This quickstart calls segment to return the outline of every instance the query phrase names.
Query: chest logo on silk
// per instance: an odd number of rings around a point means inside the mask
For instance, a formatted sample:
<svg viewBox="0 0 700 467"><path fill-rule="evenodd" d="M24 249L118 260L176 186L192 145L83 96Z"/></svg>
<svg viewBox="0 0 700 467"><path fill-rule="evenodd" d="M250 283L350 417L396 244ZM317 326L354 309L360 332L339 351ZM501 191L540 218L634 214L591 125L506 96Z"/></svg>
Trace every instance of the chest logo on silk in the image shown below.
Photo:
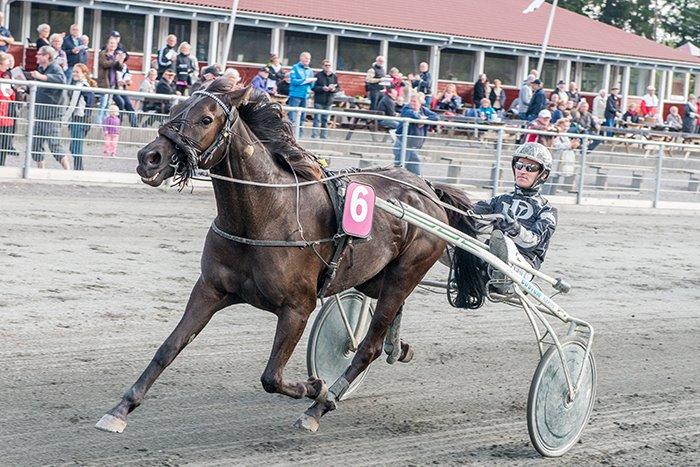
<svg viewBox="0 0 700 467"><path fill-rule="evenodd" d="M512 205L506 202L503 202L504 207L503 210L504 212L509 211L513 216L517 220L523 219L526 220L531 218L534 212L534 211L531 205L525 201L517 199L514 199Z"/></svg>

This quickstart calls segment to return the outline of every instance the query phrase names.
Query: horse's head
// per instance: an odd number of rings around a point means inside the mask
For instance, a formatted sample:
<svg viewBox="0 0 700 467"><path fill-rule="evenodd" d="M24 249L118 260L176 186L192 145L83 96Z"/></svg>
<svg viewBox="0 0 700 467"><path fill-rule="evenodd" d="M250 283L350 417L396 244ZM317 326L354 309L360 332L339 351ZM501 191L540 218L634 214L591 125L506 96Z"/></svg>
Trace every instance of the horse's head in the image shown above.
<svg viewBox="0 0 700 467"><path fill-rule="evenodd" d="M145 183L152 186L158 186L168 177L179 176L181 181L186 181L193 170L197 168L207 170L217 165L226 157L234 123L239 117L237 107L248 100L252 89L236 87L228 78L221 78L216 80L205 90L195 92L190 98L172 108L169 119L159 129L157 138L139 151L137 172Z"/></svg>

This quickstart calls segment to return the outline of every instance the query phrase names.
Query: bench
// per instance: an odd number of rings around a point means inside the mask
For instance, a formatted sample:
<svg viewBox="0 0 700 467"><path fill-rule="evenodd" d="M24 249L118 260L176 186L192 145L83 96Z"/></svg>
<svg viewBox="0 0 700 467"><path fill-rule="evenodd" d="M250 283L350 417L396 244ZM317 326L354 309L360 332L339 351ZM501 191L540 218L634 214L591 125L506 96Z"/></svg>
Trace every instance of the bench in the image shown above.
<svg viewBox="0 0 700 467"><path fill-rule="evenodd" d="M382 159L383 154L371 154L355 152L350 152L349 155L353 156L358 158L358 168L362 169L365 168L381 165Z"/></svg>
<svg viewBox="0 0 700 467"><path fill-rule="evenodd" d="M443 180L444 183L453 184L458 184L460 180L461 172L461 163L455 163L453 159L448 157L440 157L440 162L444 161L448 163L447 170L447 176Z"/></svg>
<svg viewBox="0 0 700 467"><path fill-rule="evenodd" d="M671 169L666 172L677 173L689 176L687 190L693 192L698 192L700 185L700 172L698 171L687 169Z"/></svg>
<svg viewBox="0 0 700 467"><path fill-rule="evenodd" d="M596 177L594 185L597 187L604 189L608 187L608 183L609 173L611 169L627 170L631 170L631 181L629 188L636 190L641 190L641 186L645 172L653 172L655 169L643 167L613 167L594 164L588 164L588 167L596 170Z"/></svg>
<svg viewBox="0 0 700 467"><path fill-rule="evenodd" d="M378 120L365 118L359 116L357 117L348 117L348 121L339 126L349 128L345 138L346 141L351 139L354 131L360 129L366 129L372 132L378 132ZM344 112L356 114L361 114L382 115L382 112L372 110L350 109L343 109Z"/></svg>

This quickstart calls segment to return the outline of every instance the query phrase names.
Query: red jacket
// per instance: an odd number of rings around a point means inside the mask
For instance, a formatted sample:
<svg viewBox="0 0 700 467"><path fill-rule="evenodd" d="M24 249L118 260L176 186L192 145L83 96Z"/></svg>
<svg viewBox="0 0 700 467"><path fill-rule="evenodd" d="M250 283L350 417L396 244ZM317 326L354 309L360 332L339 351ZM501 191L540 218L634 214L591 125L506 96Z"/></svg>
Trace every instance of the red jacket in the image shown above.
<svg viewBox="0 0 700 467"><path fill-rule="evenodd" d="M9 85L3 84L3 87L8 86L2 91L0 91L0 127L10 127L14 124L13 118L10 117L9 114L11 102L15 101L16 97L15 91ZM5 92L9 92L9 93L6 96Z"/></svg>

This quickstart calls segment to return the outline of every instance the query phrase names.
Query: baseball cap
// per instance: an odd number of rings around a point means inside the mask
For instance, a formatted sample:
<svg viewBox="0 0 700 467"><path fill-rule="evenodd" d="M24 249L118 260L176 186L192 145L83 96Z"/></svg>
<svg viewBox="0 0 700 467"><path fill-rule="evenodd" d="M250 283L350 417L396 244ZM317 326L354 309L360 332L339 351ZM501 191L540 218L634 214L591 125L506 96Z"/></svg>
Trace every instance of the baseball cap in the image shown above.
<svg viewBox="0 0 700 467"><path fill-rule="evenodd" d="M551 112L545 108L538 113L538 118L551 118Z"/></svg>
<svg viewBox="0 0 700 467"><path fill-rule="evenodd" d="M531 82L534 84L540 85L541 83L542 82L538 79L535 79L535 80Z"/></svg>
<svg viewBox="0 0 700 467"><path fill-rule="evenodd" d="M215 76L221 76L221 72L220 74L218 67L212 65L207 67L203 69L201 73L202 75L207 74L211 74Z"/></svg>
<svg viewBox="0 0 700 467"><path fill-rule="evenodd" d="M561 80L557 83L558 85L562 84L566 84L565 81Z"/></svg>
<svg viewBox="0 0 700 467"><path fill-rule="evenodd" d="M110 37L120 37L120 33L117 31L115 30L110 32Z"/></svg>

